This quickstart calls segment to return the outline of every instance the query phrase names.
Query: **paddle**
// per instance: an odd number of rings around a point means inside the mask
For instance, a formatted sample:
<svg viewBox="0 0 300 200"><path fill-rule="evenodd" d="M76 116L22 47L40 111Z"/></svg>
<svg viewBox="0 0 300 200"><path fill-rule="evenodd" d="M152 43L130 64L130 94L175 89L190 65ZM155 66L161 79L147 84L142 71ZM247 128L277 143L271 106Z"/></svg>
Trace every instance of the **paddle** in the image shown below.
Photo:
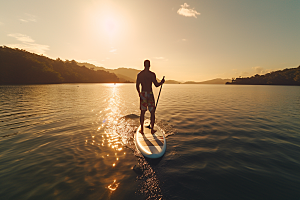
<svg viewBox="0 0 300 200"><path fill-rule="evenodd" d="M162 87L163 83L160 88L159 94L157 100L156 104L155 109L156 110L158 102L161 92ZM163 76L163 80L164 78L166 76Z"/></svg>
<svg viewBox="0 0 300 200"><path fill-rule="evenodd" d="M163 83L160 88L159 94L157 100L154 112L155 113L157 106L158 102L161 92L162 87ZM150 123L148 126L145 127L150 129L151 128ZM163 76L163 80L164 78L166 76Z"/></svg>

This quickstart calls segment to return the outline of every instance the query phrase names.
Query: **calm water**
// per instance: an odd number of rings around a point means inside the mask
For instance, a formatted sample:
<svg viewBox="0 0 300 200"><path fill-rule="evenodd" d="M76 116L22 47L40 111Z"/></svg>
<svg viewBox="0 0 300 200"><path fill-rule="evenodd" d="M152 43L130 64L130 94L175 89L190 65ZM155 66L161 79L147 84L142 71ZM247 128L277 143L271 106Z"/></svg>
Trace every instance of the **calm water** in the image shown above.
<svg viewBox="0 0 300 200"><path fill-rule="evenodd" d="M136 151L133 141L133 134L138 126L139 104L138 97L134 84L115 85L111 84L64 84L54 85L0 86L0 199L94 199L216 199L220 200L261 199L300 199L300 87L288 86L181 85L164 85L157 110L157 121L167 134L167 151L163 158L156 160L146 160ZM158 88L154 92L157 97Z"/></svg>

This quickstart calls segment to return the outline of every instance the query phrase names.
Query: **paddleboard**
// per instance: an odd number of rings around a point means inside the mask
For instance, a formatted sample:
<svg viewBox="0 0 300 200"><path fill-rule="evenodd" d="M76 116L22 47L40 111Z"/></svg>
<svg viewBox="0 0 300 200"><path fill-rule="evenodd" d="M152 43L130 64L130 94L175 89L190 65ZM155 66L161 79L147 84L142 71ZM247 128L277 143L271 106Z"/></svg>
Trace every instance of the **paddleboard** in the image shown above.
<svg viewBox="0 0 300 200"><path fill-rule="evenodd" d="M158 130L153 134L151 134L151 129L147 128L147 127L150 123L150 119L146 119L144 122L144 135L143 135L139 132L141 128L141 125L137 130L135 136L135 144L137 148L145 157L152 158L158 158L164 155L164 154L166 150L166 143L164 131L158 126L155 123L154 128L154 130Z"/></svg>

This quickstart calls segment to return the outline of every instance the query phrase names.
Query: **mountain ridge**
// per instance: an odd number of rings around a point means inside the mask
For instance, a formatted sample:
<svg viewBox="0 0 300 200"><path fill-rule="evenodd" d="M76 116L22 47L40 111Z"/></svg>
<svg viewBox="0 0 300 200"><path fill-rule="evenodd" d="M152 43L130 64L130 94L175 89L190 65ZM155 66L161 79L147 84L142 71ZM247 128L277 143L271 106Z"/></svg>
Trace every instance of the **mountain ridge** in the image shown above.
<svg viewBox="0 0 300 200"><path fill-rule="evenodd" d="M91 64L86 62L84 63L78 63L78 65L87 67L96 71L99 70L103 70L112 73L116 74L120 81L126 82L130 82L134 83L136 80L137 74L141 71L136 69L130 68L125 68L123 67L115 69L107 69L103 67L99 67L93 64ZM213 79L199 82L194 81L190 81L182 82L174 80L166 80L165 84L224 84L227 82L232 80L230 79L226 79L217 78Z"/></svg>
<svg viewBox="0 0 300 200"><path fill-rule="evenodd" d="M74 60L68 60L64 61L59 58L55 60L45 56L29 52L25 50L3 46L0 46L0 84L37 84L70 83L105 83L109 82L118 83L135 83L137 75L141 70L123 67L115 69L108 69L85 62L81 63ZM223 84L231 80L218 78L210 80L199 82L192 81L182 82L174 80L166 80L165 84Z"/></svg>

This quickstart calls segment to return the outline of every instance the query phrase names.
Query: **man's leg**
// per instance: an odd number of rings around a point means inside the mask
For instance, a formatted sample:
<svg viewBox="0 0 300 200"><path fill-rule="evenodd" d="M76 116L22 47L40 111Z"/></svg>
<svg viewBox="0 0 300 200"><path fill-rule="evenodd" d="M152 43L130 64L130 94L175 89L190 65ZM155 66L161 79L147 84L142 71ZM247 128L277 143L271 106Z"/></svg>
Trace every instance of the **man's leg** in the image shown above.
<svg viewBox="0 0 300 200"><path fill-rule="evenodd" d="M154 109L150 112L151 114L151 133L153 134L157 131L155 130L154 130L155 116L155 109Z"/></svg>
<svg viewBox="0 0 300 200"><path fill-rule="evenodd" d="M141 127L140 132L142 134L144 134L143 130L144 126L143 127L144 122L144 118L146 110L141 110L140 119L140 123Z"/></svg>

